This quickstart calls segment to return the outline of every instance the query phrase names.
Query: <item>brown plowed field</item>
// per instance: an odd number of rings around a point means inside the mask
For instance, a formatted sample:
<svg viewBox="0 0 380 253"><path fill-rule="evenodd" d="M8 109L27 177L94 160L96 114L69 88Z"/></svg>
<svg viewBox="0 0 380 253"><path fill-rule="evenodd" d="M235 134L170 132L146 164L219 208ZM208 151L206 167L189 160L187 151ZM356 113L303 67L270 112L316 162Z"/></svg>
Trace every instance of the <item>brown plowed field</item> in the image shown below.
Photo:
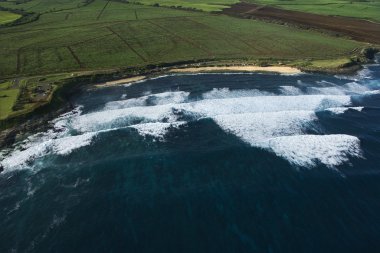
<svg viewBox="0 0 380 253"><path fill-rule="evenodd" d="M261 6L253 4L241 2L232 6L231 8L225 9L222 11L227 15L244 18L253 18L275 20L296 24L308 28L322 29L336 32L340 34L346 35L356 40L371 43L380 44L380 23L376 23L364 20L356 19L347 17L327 16L296 11L285 10L267 6Z"/></svg>

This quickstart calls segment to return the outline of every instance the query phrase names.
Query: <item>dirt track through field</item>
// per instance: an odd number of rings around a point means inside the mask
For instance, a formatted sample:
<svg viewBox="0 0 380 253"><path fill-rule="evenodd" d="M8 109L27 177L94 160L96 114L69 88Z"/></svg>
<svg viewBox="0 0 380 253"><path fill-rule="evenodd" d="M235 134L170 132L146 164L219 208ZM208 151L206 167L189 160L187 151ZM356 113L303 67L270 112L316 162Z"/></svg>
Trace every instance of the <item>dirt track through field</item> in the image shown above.
<svg viewBox="0 0 380 253"><path fill-rule="evenodd" d="M152 20L148 20L146 21L155 26L156 26L162 30L163 30L169 34L189 44L194 47L199 49L208 55L208 57L212 58L214 57L212 52L206 48L199 44L191 40L181 36L174 32L161 25L160 25L155 22L150 21Z"/></svg>
<svg viewBox="0 0 380 253"><path fill-rule="evenodd" d="M295 24L305 28L314 28L337 32L339 34L345 35L359 41L367 42L376 44L380 44L380 23L377 23L369 21L346 17L328 16L280 9L268 6L261 6L242 2L234 5L230 8L223 10L223 13L232 16L243 18L254 18L270 20L276 20Z"/></svg>
<svg viewBox="0 0 380 253"><path fill-rule="evenodd" d="M82 62L80 61L79 57L78 57L70 46L67 46L67 48L70 53L73 57L81 69L82 68L84 67L84 66Z"/></svg>
<svg viewBox="0 0 380 253"><path fill-rule="evenodd" d="M250 49L251 53L258 53L256 52L262 53L265 51L261 49L256 45L256 47L252 45L256 44L255 43L251 43L251 44L248 43L244 40L230 32L228 32L221 30L215 28L208 25L192 19L190 18L183 18L187 21L193 22L193 23L197 25L205 28L210 31L219 35L226 36L230 38L225 40L229 45L236 46L233 44L231 44L231 41L236 40L242 43L248 47ZM244 52L245 52L245 50L241 48L238 49Z"/></svg>
<svg viewBox="0 0 380 253"><path fill-rule="evenodd" d="M104 11L108 5L109 5L110 1L107 1L107 2L102 9L98 15L96 19L97 20L99 20Z"/></svg>
<svg viewBox="0 0 380 253"><path fill-rule="evenodd" d="M106 28L110 31L120 39L128 48L136 54L139 58L145 62L147 62L147 59L133 48L127 40L126 40L116 32L110 27L108 27Z"/></svg>
<svg viewBox="0 0 380 253"><path fill-rule="evenodd" d="M138 20L137 10L134 11L135 17L135 19Z"/></svg>
<svg viewBox="0 0 380 253"><path fill-rule="evenodd" d="M21 59L21 49L20 47L17 51L17 56L16 69L16 73L19 74L21 69L21 61L20 63Z"/></svg>

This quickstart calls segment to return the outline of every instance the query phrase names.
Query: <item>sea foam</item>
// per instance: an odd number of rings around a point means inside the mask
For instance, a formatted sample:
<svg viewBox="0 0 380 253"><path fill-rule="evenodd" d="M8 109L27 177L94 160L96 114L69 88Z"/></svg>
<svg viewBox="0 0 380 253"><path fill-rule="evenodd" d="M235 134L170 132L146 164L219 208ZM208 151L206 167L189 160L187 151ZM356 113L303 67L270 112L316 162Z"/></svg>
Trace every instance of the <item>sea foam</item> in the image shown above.
<svg viewBox="0 0 380 253"><path fill-rule="evenodd" d="M39 157L50 155L67 155L77 149L91 144L95 136L104 132L125 128L134 128L141 136L151 136L162 141L170 130L177 128L190 120L198 120L202 118L210 118L225 131L235 135L245 142L252 146L265 149L271 151L295 164L302 166L315 166L315 160L328 166L335 166L347 161L349 156L348 151L352 151L353 156L358 156L360 149L360 142L354 137L339 135L327 137L306 135L308 129L318 124L318 119L315 112L327 110L334 113L342 113L349 109L361 111L362 107L351 107L351 97L345 93L354 91L359 93L368 94L368 90L352 83L342 87L322 87L324 90L308 94L293 86L279 86L280 96L269 92L253 89L244 90L214 89L203 94L200 100L189 101L189 92L179 91L152 94L148 93L141 97L109 102L99 111L83 113L81 106L53 121L53 128L45 133L32 136L23 143L19 144L10 154L2 155L1 163L7 170L18 166L22 166Z"/></svg>
<svg viewBox="0 0 380 253"><path fill-rule="evenodd" d="M277 137L269 140L269 147L275 154L286 159L293 164L304 167L313 167L320 163L330 167L334 167L340 165L349 161L349 157L361 157L360 141L357 137L346 135L341 135L298 135Z"/></svg>
<svg viewBox="0 0 380 253"><path fill-rule="evenodd" d="M215 88L210 91L205 93L202 95L203 99L214 99L229 98L248 97L265 96L274 95L273 93L257 90L259 89L247 89L231 90L228 88Z"/></svg>
<svg viewBox="0 0 380 253"><path fill-rule="evenodd" d="M263 112L295 111L304 110L309 111L322 110L333 107L349 105L351 101L349 96L309 95L302 95L298 96L268 96L246 97L211 99L206 99L198 101L186 103L173 103L151 106L141 106L110 110L106 109L101 111L81 115L75 118L70 122L71 127L81 132L94 131L120 126L121 127L131 125L137 120L142 123L157 122L173 122L177 120L176 113L180 112L190 115L199 115L199 117L212 117L218 115Z"/></svg>
<svg viewBox="0 0 380 253"><path fill-rule="evenodd" d="M271 112L249 113L238 114L220 115L214 117L214 119L221 128L239 137L253 146L268 148L268 139L278 136L285 136L298 134L302 134L303 130L310 124L317 119L313 111L283 111L279 112Z"/></svg>
<svg viewBox="0 0 380 253"><path fill-rule="evenodd" d="M69 136L61 138L53 139L47 136L41 140L36 142L29 142L27 148L23 147L22 149L18 148L8 156L1 161L1 165L8 171L19 169L36 159L50 154L67 155L79 148L89 145L96 133L87 133L77 136Z"/></svg>
<svg viewBox="0 0 380 253"><path fill-rule="evenodd" d="M126 108L142 106L153 105L160 105L174 103L180 103L184 102L188 99L189 93L190 92L178 91L176 92L167 92L156 94L148 95L137 98L128 99L124 100L108 102L105 106L104 110L109 110Z"/></svg>
<svg viewBox="0 0 380 253"><path fill-rule="evenodd" d="M281 93L285 95L300 95L304 93L297 87L293 86L292 86L281 86L280 89Z"/></svg>
<svg viewBox="0 0 380 253"><path fill-rule="evenodd" d="M148 123L133 125L129 127L137 130L139 134L145 137L146 136L151 136L159 139L160 140L164 140L164 137L171 128L177 128L182 125L186 123L187 122L177 122L169 123L156 122L152 123Z"/></svg>
<svg viewBox="0 0 380 253"><path fill-rule="evenodd" d="M342 114L349 110L354 110L360 112L365 108L363 107L335 107L331 108L328 108L325 110L335 114Z"/></svg>

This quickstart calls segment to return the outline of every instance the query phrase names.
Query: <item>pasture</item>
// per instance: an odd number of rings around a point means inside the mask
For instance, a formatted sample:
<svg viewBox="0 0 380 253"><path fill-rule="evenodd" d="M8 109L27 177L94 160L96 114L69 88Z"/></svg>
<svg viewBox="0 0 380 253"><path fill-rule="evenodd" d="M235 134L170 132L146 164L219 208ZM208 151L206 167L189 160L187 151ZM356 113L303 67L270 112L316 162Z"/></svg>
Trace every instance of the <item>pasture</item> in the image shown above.
<svg viewBox="0 0 380 253"><path fill-rule="evenodd" d="M363 45L346 39L328 36L317 32L304 31L294 28L250 20L245 20L202 12L195 12L108 1L96 0L87 5L67 0L67 6L80 6L70 10L58 10L58 7L50 7L56 11L48 11L40 16L38 21L18 26L0 29L0 77L4 78L13 76L55 73L75 71L120 68L161 63L171 63L190 60L265 59L275 59L282 60L339 58L349 55L352 50ZM32 6L31 2L51 2L54 0L33 0L24 4L36 9L39 5ZM43 8L50 8L48 4Z"/></svg>

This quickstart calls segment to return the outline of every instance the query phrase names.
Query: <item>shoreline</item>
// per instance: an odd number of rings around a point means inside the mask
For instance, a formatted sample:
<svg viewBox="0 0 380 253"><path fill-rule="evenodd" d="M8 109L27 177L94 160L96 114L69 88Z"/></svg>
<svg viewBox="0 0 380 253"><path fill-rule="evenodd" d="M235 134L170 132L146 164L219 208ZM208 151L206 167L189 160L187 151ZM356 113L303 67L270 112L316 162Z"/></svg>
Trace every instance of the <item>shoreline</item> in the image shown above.
<svg viewBox="0 0 380 253"><path fill-rule="evenodd" d="M269 73L273 73L290 75L294 75L304 73L299 68L287 66L268 66L246 65L226 66L196 66L176 67L167 69L163 68L162 70L158 72L160 77L169 74L182 74L213 73L226 73L224 72L233 73L260 73L264 72ZM148 80L157 76L150 74L144 75L139 75L105 82L92 85L93 88L104 88L123 85L128 85L142 81Z"/></svg>
<svg viewBox="0 0 380 253"><path fill-rule="evenodd" d="M208 66L196 67L174 68L169 70L168 72L171 73L196 73L219 72L228 71L239 72L264 72L284 74L299 74L303 72L299 69L294 67L284 66L267 66L247 65L243 65L239 66Z"/></svg>
<svg viewBox="0 0 380 253"><path fill-rule="evenodd" d="M125 84L129 84L144 80L149 78L147 76L141 75L142 76L137 76L133 77L125 78L117 80L105 82L106 83L95 84L94 87L97 88L104 88L108 87L117 86Z"/></svg>
<svg viewBox="0 0 380 253"><path fill-rule="evenodd" d="M154 68L142 70L136 69L129 70L130 73L116 72L109 72L99 73L95 72L83 75L73 76L63 83L59 88L66 90L71 86L75 87L76 92L80 91L105 88L122 85L130 85L150 79L172 74L220 73L227 72L232 73L234 72L239 73L274 73L286 75L294 75L304 73L316 73L335 74L341 72L332 70L332 73L314 69L309 69L302 67L294 67L287 65L278 65L260 66L252 64L231 65L227 64L223 65L210 65L216 62L210 64L208 63L190 63L174 64L170 66L157 66ZM52 106L52 103L43 104L42 108L50 115L47 117L39 116L33 111L29 113L12 118L8 118L0 121L1 128L0 131L0 148L11 145L16 139L18 133L34 132L47 122L60 111L60 113L64 113L66 108L71 107L70 98L74 93L67 91L65 95L57 95L57 92L54 92L53 98L58 101L59 106ZM355 73L358 69L348 68L350 73ZM53 107L56 111L51 111Z"/></svg>

